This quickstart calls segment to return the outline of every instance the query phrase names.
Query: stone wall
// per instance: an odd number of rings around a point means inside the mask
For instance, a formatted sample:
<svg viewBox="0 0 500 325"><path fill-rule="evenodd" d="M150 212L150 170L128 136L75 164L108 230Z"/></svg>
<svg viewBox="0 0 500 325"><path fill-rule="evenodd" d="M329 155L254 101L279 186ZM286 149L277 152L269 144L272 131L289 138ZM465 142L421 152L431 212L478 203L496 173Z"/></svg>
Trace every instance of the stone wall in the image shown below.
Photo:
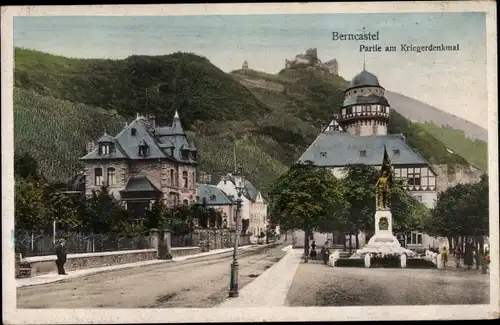
<svg viewBox="0 0 500 325"><path fill-rule="evenodd" d="M141 261L153 260L157 258L157 249L146 249L144 250L108 252L77 254L67 254L67 260L64 267L66 271L85 269L110 265L114 265L130 263ZM21 264L29 264L31 267L31 272L30 276L35 276L48 273L56 272L57 268L55 262L57 258L55 255L50 255L44 256L29 257L21 260Z"/></svg>
<svg viewBox="0 0 500 325"><path fill-rule="evenodd" d="M483 172L479 170L469 166L455 166L451 168L447 165L431 165L432 169L436 172L437 176L436 185L437 183L438 192L442 192L448 188L456 185L460 183L474 183L479 181L481 176Z"/></svg>

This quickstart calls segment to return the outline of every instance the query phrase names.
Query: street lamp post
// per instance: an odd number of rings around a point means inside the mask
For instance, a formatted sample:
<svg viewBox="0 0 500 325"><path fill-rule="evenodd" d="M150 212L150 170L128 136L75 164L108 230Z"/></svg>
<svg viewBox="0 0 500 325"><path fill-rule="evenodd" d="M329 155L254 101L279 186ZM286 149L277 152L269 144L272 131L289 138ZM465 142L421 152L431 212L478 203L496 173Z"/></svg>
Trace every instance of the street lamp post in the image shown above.
<svg viewBox="0 0 500 325"><path fill-rule="evenodd" d="M237 257L239 234L240 233L239 226L241 222L241 209L242 201L241 197L245 188L244 183L243 176L239 168L235 176L234 174L236 183L235 185L238 197L236 201L237 206L236 211L235 237L234 249L233 254L233 260L231 264L231 273L229 293L229 297L239 297L239 285L238 280L239 274L239 265Z"/></svg>

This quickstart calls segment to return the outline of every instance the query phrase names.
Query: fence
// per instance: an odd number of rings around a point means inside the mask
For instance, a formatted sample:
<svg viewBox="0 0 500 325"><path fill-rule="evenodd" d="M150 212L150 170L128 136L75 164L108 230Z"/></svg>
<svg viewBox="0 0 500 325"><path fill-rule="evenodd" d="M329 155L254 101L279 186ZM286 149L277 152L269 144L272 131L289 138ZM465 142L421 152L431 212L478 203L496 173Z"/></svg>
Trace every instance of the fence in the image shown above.
<svg viewBox="0 0 500 325"><path fill-rule="evenodd" d="M66 246L68 254L127 250L145 249L152 248L151 243L148 236L123 236L112 234L93 234L71 233L60 233L57 237L66 239ZM21 253L23 257L47 255L51 255L55 254L54 240L53 235L41 232L34 232L22 230L16 230L15 241L15 253Z"/></svg>
<svg viewBox="0 0 500 325"><path fill-rule="evenodd" d="M234 230L220 229L195 229L191 234L183 235L171 234L171 247L179 247L198 246L204 248L208 246L211 249L230 248L234 246L235 238L235 234ZM250 235L239 235L239 246L245 246L250 244Z"/></svg>

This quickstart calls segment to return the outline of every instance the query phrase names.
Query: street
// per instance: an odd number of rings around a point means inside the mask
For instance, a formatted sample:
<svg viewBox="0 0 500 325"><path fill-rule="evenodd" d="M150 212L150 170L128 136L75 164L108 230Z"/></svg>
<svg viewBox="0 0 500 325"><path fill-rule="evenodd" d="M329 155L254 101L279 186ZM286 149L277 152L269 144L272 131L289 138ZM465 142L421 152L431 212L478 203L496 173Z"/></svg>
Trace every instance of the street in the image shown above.
<svg viewBox="0 0 500 325"><path fill-rule="evenodd" d="M307 263L299 266L287 297L290 306L364 306L387 305L476 304L484 304L489 303L489 275L481 274L478 270L454 269L405 269L373 268L369 269L361 268L333 268L315 263Z"/></svg>
<svg viewBox="0 0 500 325"><path fill-rule="evenodd" d="M230 265L232 258L232 252L177 262L172 262L103 273L67 280L61 282L22 288L17 288L17 308L144 308L193 307L197 308L212 307L220 303L227 297L230 278ZM282 258L286 254L280 250L288 244L281 244L270 248L258 247L243 251L239 251L239 283L240 289Z"/></svg>

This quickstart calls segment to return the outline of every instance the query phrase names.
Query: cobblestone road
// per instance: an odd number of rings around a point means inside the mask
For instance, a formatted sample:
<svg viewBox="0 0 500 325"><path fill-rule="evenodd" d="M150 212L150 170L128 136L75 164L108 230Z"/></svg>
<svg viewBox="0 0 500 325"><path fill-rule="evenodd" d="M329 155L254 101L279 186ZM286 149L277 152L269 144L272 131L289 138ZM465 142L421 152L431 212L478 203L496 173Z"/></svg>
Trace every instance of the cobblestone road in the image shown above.
<svg viewBox="0 0 500 325"><path fill-rule="evenodd" d="M485 275L474 269L470 270L464 269L397 269L333 268L314 263L307 263L299 266L287 297L290 306L348 306L403 305L450 304L474 304L489 303L489 275Z"/></svg>
<svg viewBox="0 0 500 325"><path fill-rule="evenodd" d="M128 308L211 307L220 303L226 298L229 284L230 266L232 259L232 252L179 262L160 264L98 274L67 280L61 282L22 288L17 288L17 308L23 308ZM239 253L240 275L240 288L252 281L258 275L275 263L285 254L280 249L287 245L280 245L272 248L261 247Z"/></svg>

